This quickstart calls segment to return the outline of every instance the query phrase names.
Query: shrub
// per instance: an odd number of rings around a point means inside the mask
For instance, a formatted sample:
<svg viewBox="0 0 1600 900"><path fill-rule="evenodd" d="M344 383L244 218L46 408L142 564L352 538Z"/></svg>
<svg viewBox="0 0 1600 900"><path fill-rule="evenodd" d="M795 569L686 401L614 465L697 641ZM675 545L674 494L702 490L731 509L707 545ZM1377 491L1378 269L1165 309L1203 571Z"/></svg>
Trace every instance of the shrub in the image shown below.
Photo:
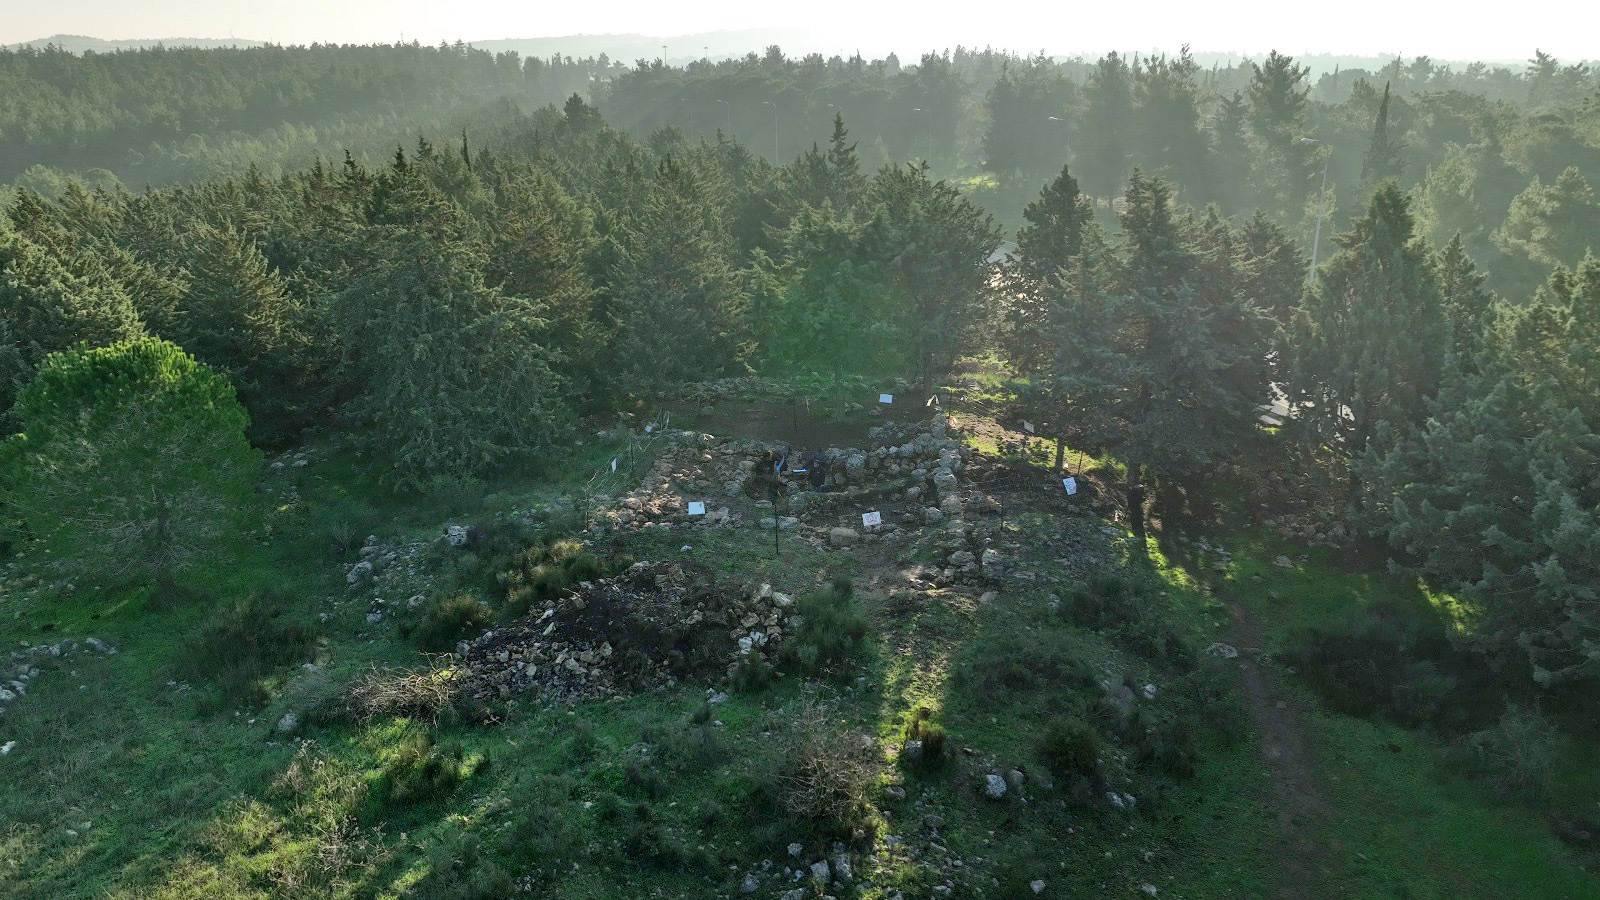
<svg viewBox="0 0 1600 900"><path fill-rule="evenodd" d="M226 607L214 616L199 637L187 643L179 669L185 677L206 679L216 684L225 702L262 705L267 698L264 680L280 669L305 659L315 644L315 631L309 626L280 622L286 603L279 595L258 593L241 603Z"/></svg>
<svg viewBox="0 0 1600 900"><path fill-rule="evenodd" d="M1546 796L1550 788L1556 733L1554 726L1536 710L1508 703L1499 720L1492 726L1469 735L1464 743L1473 773L1487 780L1507 795L1536 799Z"/></svg>
<svg viewBox="0 0 1600 900"><path fill-rule="evenodd" d="M1355 716L1381 716L1409 726L1425 723L1461 725L1482 713L1469 701L1487 694L1487 673L1451 645L1445 625L1429 612L1387 604L1360 611L1340 628L1310 630L1299 636L1289 657L1306 683L1336 710Z"/></svg>
<svg viewBox="0 0 1600 900"><path fill-rule="evenodd" d="M1142 705L1135 710L1131 724L1135 757L1140 764L1153 765L1170 775L1177 777L1192 776L1199 758L1197 735L1200 725L1190 717Z"/></svg>
<svg viewBox="0 0 1600 900"><path fill-rule="evenodd" d="M1062 610L1079 627L1111 627L1137 621L1142 617L1138 594L1133 585L1116 574L1104 573L1094 576L1083 586L1072 592Z"/></svg>
<svg viewBox="0 0 1600 900"><path fill-rule="evenodd" d="M471 837L448 840L431 848L426 857L426 874L413 885L405 895L410 900L497 900L514 894L516 886L511 877L497 864L484 858L478 841Z"/></svg>
<svg viewBox="0 0 1600 900"><path fill-rule="evenodd" d="M578 814L577 795L578 783L571 777L541 774L518 786L513 807L517 814L506 834L503 845L506 856L516 859L548 876L566 870L569 864L581 856L588 836Z"/></svg>
<svg viewBox="0 0 1600 900"><path fill-rule="evenodd" d="M1036 633L1007 633L974 642L968 655L957 667L954 674L956 685L973 688L979 702L992 703L1020 693L1029 693L1043 690L1070 691L1094 687L1097 680L1094 667L1075 655L1057 639Z"/></svg>
<svg viewBox="0 0 1600 900"><path fill-rule="evenodd" d="M405 716L437 723L442 712L448 709L455 696L456 681L453 670L434 664L426 668L415 670L375 668L354 680L350 688L347 701L351 710L364 721L393 716Z"/></svg>
<svg viewBox="0 0 1600 900"><path fill-rule="evenodd" d="M431 734L415 729L406 735L384 765L372 795L384 812L388 812L441 799L454 791L459 784L472 773L467 770L462 746L455 742L442 746L435 743Z"/></svg>
<svg viewBox="0 0 1600 900"><path fill-rule="evenodd" d="M828 588L803 595L795 604L802 623L783 645L783 657L807 674L842 673L865 651L868 623L854 595L852 582L847 578L835 578Z"/></svg>
<svg viewBox="0 0 1600 900"><path fill-rule="evenodd" d="M1099 735L1090 725L1075 717L1056 717L1049 722L1039 744L1038 751L1039 756L1051 771L1059 775L1090 775L1096 772L1101 751Z"/></svg>
<svg viewBox="0 0 1600 900"><path fill-rule="evenodd" d="M773 773L776 796L783 812L797 825L819 839L860 841L869 828L871 810L868 793L872 773L867 758L855 742L833 730L821 708L809 707L797 714L792 732Z"/></svg>
<svg viewBox="0 0 1600 900"><path fill-rule="evenodd" d="M625 767L623 780L626 787L638 794L652 800L660 799L666 792L667 784L651 762L641 760L631 762Z"/></svg>
<svg viewBox="0 0 1600 900"><path fill-rule="evenodd" d="M603 578L619 570L614 562L610 566L593 555L585 552L579 542L570 540L553 540L547 536L513 554L501 557L497 578L506 591L502 614L508 618L521 617L536 605L544 606L552 603L582 582Z"/></svg>
<svg viewBox="0 0 1600 900"><path fill-rule="evenodd" d="M762 654L752 652L742 656L735 668L731 677L731 682L735 691L742 694L755 694L766 690L771 686L775 673L773 667Z"/></svg>
<svg viewBox="0 0 1600 900"><path fill-rule="evenodd" d="M914 711L904 730L905 741L920 741L920 754L913 760L906 760L908 764L924 768L935 768L944 761L946 745L946 733L943 727L931 721L932 711L929 707L919 706Z"/></svg>
<svg viewBox="0 0 1600 900"><path fill-rule="evenodd" d="M418 620L402 627L402 633L409 635L422 649L442 652L452 649L458 640L481 631L492 622L492 614L488 606L471 594L459 593L430 601Z"/></svg>

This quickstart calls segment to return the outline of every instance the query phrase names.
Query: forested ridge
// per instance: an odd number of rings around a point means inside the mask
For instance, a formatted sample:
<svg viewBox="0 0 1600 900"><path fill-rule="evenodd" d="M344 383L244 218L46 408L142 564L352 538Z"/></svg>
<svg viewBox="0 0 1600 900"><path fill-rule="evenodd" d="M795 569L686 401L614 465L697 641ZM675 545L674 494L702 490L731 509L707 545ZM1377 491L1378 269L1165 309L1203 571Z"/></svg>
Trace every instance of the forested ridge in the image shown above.
<svg viewBox="0 0 1600 900"><path fill-rule="evenodd" d="M1192 776L1211 744L1201 720L1209 702L1220 708L1193 637L1156 618L1150 604L1169 595L1197 608L1195 635L1221 626L1223 597L1247 583L1175 575L1179 523L1224 521L1219 511L1255 504L1249 527L1266 531L1261 509L1320 516L1314 547L1345 548L1353 580L1376 595L1379 577L1425 595L1426 615L1380 605L1289 633L1265 665L1280 665L1330 708L1469 747L1463 767L1548 820L1574 870L1594 865L1596 819L1582 781L1566 803L1555 758L1558 743L1582 744L1600 684L1600 72L1538 54L1525 71L1435 66L1425 57L1374 72L1341 71L1315 79L1284 55L1203 70L1188 53L1062 61L964 49L898 60L786 58L777 47L741 60L627 67L601 59L522 59L458 45L167 50L68 55L55 49L0 51L0 556L17 597L146 591L153 610L204 595L212 559L297 547L288 516L336 479L263 487L263 456L304 466L307 447L371 478L372 503L494 502L496 486L565 464L663 403L717 395L708 385L789 384L793 417L801 400L898 383L933 414L939 405L1027 431L982 449L1055 487L1095 459L1085 490L1127 542L1128 584L1085 577L1067 599L1052 594L1048 627L1105 629L1136 650L1187 704L1174 719L1129 714L1115 685L1037 727L1047 771L1078 773L1066 801L1102 810L1117 741L1156 803ZM538 612L591 582L622 575L624 556L578 556L577 542L593 532L599 468L541 544L486 544L448 564L449 590L417 594L400 634L429 651ZM352 801L352 823L444 800L480 764L432 745L432 730ZM218 677L225 706L267 708L313 643L251 597L190 649L227 643L226 628L280 635L289 649ZM630 861L720 879L731 859L661 838L649 803L670 789L633 763L608 788L642 800L611 812ZM800 680L847 673L864 650L849 578L806 596L804 614L828 624L773 661ZM783 806L809 857L869 846L888 821L866 825L858 784L828 814L798 813L758 789L749 809ZM954 664L979 694L1024 704L1041 679L1021 669ZM351 588L364 590L382 550L352 531L332 539ZM549 857L621 866L547 823L523 827ZM443 850L426 870L486 872L525 852ZM1102 689L1053 646L987 650L995 659L1037 653L1062 682ZM945 736L924 706L895 729L895 753ZM0 881L20 878L24 827L0 831ZM965 555L970 571L1010 553L1004 505L996 536ZM727 690L766 691L772 672L728 668ZM955 449L918 470L950 498ZM786 526L775 488L763 510L763 552ZM49 605L18 607L16 628L53 628ZM540 781L542 805L576 803L577 785ZM668 534L662 547L687 559L708 533ZM430 883L391 858L373 863L402 886ZM929 526L957 517L969 498L908 517ZM532 855L543 889L580 884ZM613 738L573 738L572 766ZM744 828L721 806L700 827ZM376 599L368 625L407 614ZM354 479L329 495L356 508ZM730 544L727 572L756 551Z"/></svg>

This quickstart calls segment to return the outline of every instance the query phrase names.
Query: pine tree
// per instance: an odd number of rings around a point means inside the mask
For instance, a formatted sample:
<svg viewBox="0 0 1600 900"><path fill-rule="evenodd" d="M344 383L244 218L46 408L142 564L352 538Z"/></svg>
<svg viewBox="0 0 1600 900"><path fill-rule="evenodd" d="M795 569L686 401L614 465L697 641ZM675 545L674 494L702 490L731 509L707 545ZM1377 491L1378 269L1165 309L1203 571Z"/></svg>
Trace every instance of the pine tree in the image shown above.
<svg viewBox="0 0 1600 900"><path fill-rule="evenodd" d="M1252 431L1257 406L1266 399L1267 318L1239 295L1222 220L1213 216L1200 225L1180 223L1172 207L1170 186L1134 171L1122 211L1123 256L1114 281L1088 260L1060 286L1055 303L1061 351L1057 359L1057 381L1094 441L1120 456L1127 465L1126 491L1135 534L1144 537L1143 492L1146 470L1170 479L1206 473L1232 454Z"/></svg>
<svg viewBox="0 0 1600 900"><path fill-rule="evenodd" d="M1310 69L1295 64L1292 58L1272 51L1263 65L1251 63L1253 75L1248 91L1249 103L1248 123L1260 147L1259 161L1253 175L1259 201L1264 204L1284 223L1299 221L1312 186L1311 179L1313 157L1297 144L1305 128L1308 87L1303 83Z"/></svg>
<svg viewBox="0 0 1600 900"><path fill-rule="evenodd" d="M1389 137L1390 86L1387 82L1374 121L1373 128L1368 148L1364 156L1360 182L1363 193L1374 192L1381 183L1392 178L1397 180L1403 169L1399 144Z"/></svg>
<svg viewBox="0 0 1600 900"><path fill-rule="evenodd" d="M1481 346L1494 301L1493 293L1486 288L1486 276L1478 271L1476 265L1466 251L1464 243L1458 233L1438 255L1437 267L1444 315L1451 335L1450 345L1461 364L1470 364Z"/></svg>
<svg viewBox="0 0 1600 900"><path fill-rule="evenodd" d="M1513 200L1505 220L1494 233L1492 239L1514 267L1511 284L1532 286L1543 273L1560 266L1575 267L1590 248L1600 248L1600 201L1588 179L1575 167L1568 167L1553 184L1545 185L1536 175L1529 187Z"/></svg>
<svg viewBox="0 0 1600 900"><path fill-rule="evenodd" d="M1007 257L1004 267L1004 325L1000 341L1012 366L1024 373L1039 373L1055 354L1048 328L1048 288L1061 268L1071 266L1083 247L1087 235L1095 230L1092 208L1079 191L1077 181L1065 165L1059 173L1022 212L1026 225L1017 231L1016 249Z"/></svg>
<svg viewBox="0 0 1600 900"><path fill-rule="evenodd" d="M1129 170L1129 153L1131 146L1129 126L1135 106L1132 74L1126 61L1116 53L1111 53L1097 61L1084 89L1086 107L1079 132L1083 137L1076 142L1080 174L1084 188L1091 197L1109 200L1120 188Z"/></svg>
<svg viewBox="0 0 1600 900"><path fill-rule="evenodd" d="M1308 261L1285 230L1272 221L1263 211L1258 210L1240 229L1237 261L1244 297L1254 305L1271 316L1281 325L1287 325L1300 302L1305 283Z"/></svg>
<svg viewBox="0 0 1600 900"><path fill-rule="evenodd" d="M749 348L740 329L746 299L731 261L733 249L709 186L691 170L670 160L662 162L636 219L625 224L617 239L616 263L607 278L607 290L621 326L616 352L630 384L638 385L744 371L744 358Z"/></svg>
<svg viewBox="0 0 1600 900"><path fill-rule="evenodd" d="M1417 237L1408 199L1392 182L1375 193L1367 212L1337 242L1342 250L1329 262L1294 318L1290 337L1289 368L1292 415L1306 436L1325 443L1347 458L1360 459L1380 421L1402 430L1420 421L1426 412L1426 401L1437 388L1448 336L1437 275L1426 243Z"/></svg>

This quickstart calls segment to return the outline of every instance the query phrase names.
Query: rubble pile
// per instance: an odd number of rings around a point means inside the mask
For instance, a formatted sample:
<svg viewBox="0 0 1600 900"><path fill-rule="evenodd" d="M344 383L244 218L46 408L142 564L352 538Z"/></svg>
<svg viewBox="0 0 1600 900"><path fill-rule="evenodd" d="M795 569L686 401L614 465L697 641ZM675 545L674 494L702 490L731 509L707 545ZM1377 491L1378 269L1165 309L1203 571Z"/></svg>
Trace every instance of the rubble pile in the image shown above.
<svg viewBox="0 0 1600 900"><path fill-rule="evenodd" d="M566 703L646 690L688 678L718 679L748 654L769 655L790 631L793 600L765 585L751 591L719 587L703 568L688 562L654 563L641 561L616 577L579 584L579 589L553 605L457 646L457 657L465 664L460 686L462 696L483 700L499 700L530 696Z"/></svg>

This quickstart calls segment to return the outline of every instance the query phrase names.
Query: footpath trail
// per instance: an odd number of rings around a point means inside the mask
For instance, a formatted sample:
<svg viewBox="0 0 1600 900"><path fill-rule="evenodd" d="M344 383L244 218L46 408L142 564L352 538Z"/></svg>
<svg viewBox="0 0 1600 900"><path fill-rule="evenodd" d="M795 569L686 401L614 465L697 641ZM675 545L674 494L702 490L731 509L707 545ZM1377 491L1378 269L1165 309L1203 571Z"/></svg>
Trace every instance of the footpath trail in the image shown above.
<svg viewBox="0 0 1600 900"><path fill-rule="evenodd" d="M1264 642L1258 626L1246 608L1221 585L1213 585L1216 595L1224 601L1231 615L1230 640L1239 652L1238 661L1242 692L1259 737L1262 755L1270 775L1279 831L1277 897L1294 898L1330 896L1325 887L1337 849L1327 844L1326 830L1320 827L1330 812L1316 769L1314 753L1294 697L1285 691L1274 673L1260 664L1258 657Z"/></svg>

